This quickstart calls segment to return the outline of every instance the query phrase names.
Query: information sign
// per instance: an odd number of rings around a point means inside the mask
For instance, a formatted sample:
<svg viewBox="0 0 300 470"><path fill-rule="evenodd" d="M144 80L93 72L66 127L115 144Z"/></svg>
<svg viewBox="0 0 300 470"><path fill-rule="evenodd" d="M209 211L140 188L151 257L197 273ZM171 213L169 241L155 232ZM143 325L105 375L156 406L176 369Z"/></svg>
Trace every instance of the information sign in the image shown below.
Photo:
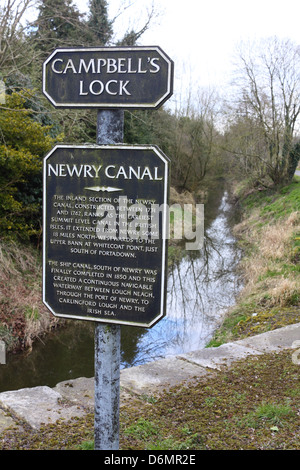
<svg viewBox="0 0 300 470"><path fill-rule="evenodd" d="M48 153L44 160L44 182L43 301L55 316L146 327L150 327L165 315L167 244L167 212L169 177L169 160L157 147L118 145L109 146L85 145L58 145Z"/></svg>

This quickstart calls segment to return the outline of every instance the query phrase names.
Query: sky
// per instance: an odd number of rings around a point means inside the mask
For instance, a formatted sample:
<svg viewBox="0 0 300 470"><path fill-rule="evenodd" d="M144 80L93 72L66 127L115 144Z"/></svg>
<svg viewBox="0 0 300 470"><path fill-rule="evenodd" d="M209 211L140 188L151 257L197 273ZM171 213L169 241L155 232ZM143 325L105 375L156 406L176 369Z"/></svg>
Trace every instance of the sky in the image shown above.
<svg viewBox="0 0 300 470"><path fill-rule="evenodd" d="M151 26L139 40L139 45L147 46L156 45L160 46L175 63L175 73L174 92L175 98L191 89L196 92L199 88L215 88L224 89L231 78L236 48L239 43L244 40L250 41L275 35L281 38L288 38L300 46L300 4L299 0L204 0L108 0L110 17L114 17L122 6L132 4L115 22L114 30L121 35L130 25L138 29L145 23L145 19L152 3L159 16L153 20ZM74 0L81 11L85 11L89 0Z"/></svg>
<svg viewBox="0 0 300 470"><path fill-rule="evenodd" d="M174 94L170 101L181 102L189 93L194 94L200 89L207 88L215 88L221 92L227 88L232 76L236 48L241 41L250 41L275 35L280 38L288 38L300 46L300 0L167 0L107 0L110 18L114 18L119 12L124 11L113 24L117 39L121 38L125 31L132 27L137 31L145 24L148 12L153 4L157 17L153 19L149 28L140 39L138 44L145 46L160 46L169 57L175 62ZM89 0L73 0L81 12L86 12Z"/></svg>

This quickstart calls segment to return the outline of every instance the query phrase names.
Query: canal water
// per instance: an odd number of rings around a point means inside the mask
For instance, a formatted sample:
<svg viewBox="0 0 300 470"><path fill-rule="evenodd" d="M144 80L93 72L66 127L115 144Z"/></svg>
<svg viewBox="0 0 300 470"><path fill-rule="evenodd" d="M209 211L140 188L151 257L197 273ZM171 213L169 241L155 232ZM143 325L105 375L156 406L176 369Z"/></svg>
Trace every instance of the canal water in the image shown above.
<svg viewBox="0 0 300 470"><path fill-rule="evenodd" d="M121 367L125 368L141 364L165 357L204 348L212 337L222 320L227 309L234 304L236 296L241 286L236 269L240 256L236 241L232 234L231 227L237 220L237 210L232 206L227 192L220 183L220 188L210 195L208 203L204 205L205 224L204 229L205 233L203 249L195 251L184 251L184 244L182 255L179 260L172 262L169 267L167 294L167 315L150 329L125 326L121 326ZM20 354L8 356L6 365L0 365L0 392L41 385L55 386L58 382L79 377L92 377L94 373L94 324L87 321L68 320L67 326L38 341L29 354Z"/></svg>

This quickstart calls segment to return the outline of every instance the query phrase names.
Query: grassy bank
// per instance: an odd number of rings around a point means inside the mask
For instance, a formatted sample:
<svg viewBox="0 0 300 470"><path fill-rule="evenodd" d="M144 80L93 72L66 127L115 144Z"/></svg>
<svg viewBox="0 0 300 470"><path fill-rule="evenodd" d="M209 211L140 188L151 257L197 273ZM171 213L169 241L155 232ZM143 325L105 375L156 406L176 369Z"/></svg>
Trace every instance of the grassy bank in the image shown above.
<svg viewBox="0 0 300 470"><path fill-rule="evenodd" d="M277 190L270 190L264 189L247 192L237 186L235 190L242 209L242 221L233 229L243 251L243 258L240 268L244 286L234 308L229 311L222 326L208 346L217 346L226 342L257 334L290 324L300 322L300 177L295 177L294 181L289 185Z"/></svg>
<svg viewBox="0 0 300 470"><path fill-rule="evenodd" d="M29 246L19 245L13 242L0 242L0 340L4 341L6 345L6 349L7 353L25 349L29 350L35 340L57 326L58 320L52 315L51 315L42 302L41 285L42 287L42 266L39 252Z"/></svg>

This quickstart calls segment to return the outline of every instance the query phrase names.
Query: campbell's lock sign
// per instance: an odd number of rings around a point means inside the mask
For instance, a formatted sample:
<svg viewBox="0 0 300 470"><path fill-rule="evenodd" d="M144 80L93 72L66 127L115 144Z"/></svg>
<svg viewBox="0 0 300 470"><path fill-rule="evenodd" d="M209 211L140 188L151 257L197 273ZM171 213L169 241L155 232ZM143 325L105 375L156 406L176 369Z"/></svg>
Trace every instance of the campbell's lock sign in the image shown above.
<svg viewBox="0 0 300 470"><path fill-rule="evenodd" d="M56 49L43 64L43 91L45 95L55 107L79 108L83 107L108 108L158 108L173 94L173 62L158 46L151 47L134 47L63 49Z"/></svg>

